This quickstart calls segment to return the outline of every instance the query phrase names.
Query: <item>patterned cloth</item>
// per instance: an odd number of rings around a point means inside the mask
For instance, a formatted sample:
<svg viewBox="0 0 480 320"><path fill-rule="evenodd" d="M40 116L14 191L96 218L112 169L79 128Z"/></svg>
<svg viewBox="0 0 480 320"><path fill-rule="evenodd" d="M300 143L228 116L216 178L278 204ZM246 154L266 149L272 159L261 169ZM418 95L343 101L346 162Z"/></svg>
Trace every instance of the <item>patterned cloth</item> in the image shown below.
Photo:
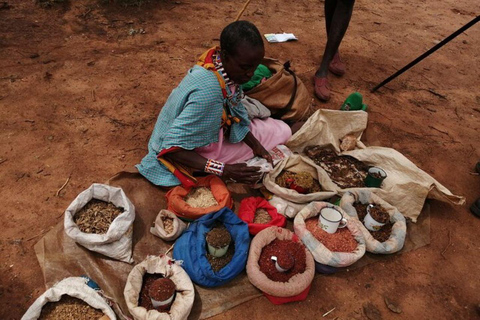
<svg viewBox="0 0 480 320"><path fill-rule="evenodd" d="M172 186L179 185L180 181L162 164L157 159L157 155L160 151L173 147L179 147L186 150L190 150L218 142L218 134L220 129L224 102L229 107L232 115L239 118L241 122L234 122L229 131L229 142L236 143L242 141L248 132L250 123L246 110L242 104L233 105L224 97L216 75L211 71L199 66L194 66L187 74L176 89L174 89L160 113L148 145L148 153L137 166L139 172L155 185L164 186Z"/></svg>

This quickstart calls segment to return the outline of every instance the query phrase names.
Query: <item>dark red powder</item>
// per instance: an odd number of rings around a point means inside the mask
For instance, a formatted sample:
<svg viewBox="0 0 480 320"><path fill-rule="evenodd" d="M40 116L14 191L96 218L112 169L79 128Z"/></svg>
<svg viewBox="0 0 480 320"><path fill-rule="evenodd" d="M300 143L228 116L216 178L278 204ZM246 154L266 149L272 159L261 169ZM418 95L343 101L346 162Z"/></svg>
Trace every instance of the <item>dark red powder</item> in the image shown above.
<svg viewBox="0 0 480 320"><path fill-rule="evenodd" d="M264 247L261 254L258 262L260 267L260 270L271 280L279 282L287 282L292 277L297 274L305 272L306 268L306 256L305 247L301 243L290 240L280 240L276 239ZM271 260L271 256L280 256L286 253L290 254L294 259L294 264L292 268L286 272L279 272L275 266L275 261Z"/></svg>
<svg viewBox="0 0 480 320"><path fill-rule="evenodd" d="M169 312L170 308L162 310L163 309L158 308L154 308L151 302L150 296L149 294L149 290L155 280L162 278L164 278L162 274L151 274L145 273L143 277L143 281L139 296L139 306L143 307L148 310L156 309L159 312Z"/></svg>

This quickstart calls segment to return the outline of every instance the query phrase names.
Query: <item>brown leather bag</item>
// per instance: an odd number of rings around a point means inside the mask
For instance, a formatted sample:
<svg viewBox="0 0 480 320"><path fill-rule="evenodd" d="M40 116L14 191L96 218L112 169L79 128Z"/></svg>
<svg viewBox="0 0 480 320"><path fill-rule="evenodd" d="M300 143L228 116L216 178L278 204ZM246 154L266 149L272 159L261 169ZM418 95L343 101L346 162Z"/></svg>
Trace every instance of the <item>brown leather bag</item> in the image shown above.
<svg viewBox="0 0 480 320"><path fill-rule="evenodd" d="M273 118L294 122L294 121L305 120L312 114L312 99L303 83L290 68L290 62L288 61L282 65L278 60L270 58L264 58L262 63L272 71L273 76L245 93L248 96L258 100L271 110Z"/></svg>

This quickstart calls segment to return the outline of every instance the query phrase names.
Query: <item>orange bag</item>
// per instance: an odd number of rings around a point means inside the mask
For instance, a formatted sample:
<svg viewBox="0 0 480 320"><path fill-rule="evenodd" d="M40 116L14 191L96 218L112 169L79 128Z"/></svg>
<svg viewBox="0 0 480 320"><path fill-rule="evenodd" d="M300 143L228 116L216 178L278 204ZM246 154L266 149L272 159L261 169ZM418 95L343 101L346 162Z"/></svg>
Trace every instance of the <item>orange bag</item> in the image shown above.
<svg viewBox="0 0 480 320"><path fill-rule="evenodd" d="M218 177L214 175L209 175L209 176L198 178L196 187L207 187L212 191L213 195L218 203L218 205L204 208L194 208L187 204L184 199L191 189L192 188L186 188L182 186L178 186L170 190L166 195L169 210L176 214L180 218L186 220L194 220L203 216L209 213L215 212L225 207L232 208L233 202L229 191L223 181Z"/></svg>

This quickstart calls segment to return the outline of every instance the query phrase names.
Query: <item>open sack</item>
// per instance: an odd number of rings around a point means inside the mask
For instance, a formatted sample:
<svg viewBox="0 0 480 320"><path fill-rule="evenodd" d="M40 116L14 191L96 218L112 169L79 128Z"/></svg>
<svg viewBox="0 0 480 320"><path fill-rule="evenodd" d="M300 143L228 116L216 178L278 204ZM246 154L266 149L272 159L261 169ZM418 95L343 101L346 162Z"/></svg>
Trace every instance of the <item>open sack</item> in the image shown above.
<svg viewBox="0 0 480 320"><path fill-rule="evenodd" d="M234 279L245 267L247 259L250 237L247 224L238 218L236 214L228 208L224 208L219 211L204 216L191 223L181 237L177 239L174 246L173 255L174 259L179 260L183 260L183 267L193 281L197 284L208 287L213 287L220 286ZM207 252L207 248L205 236L213 227L217 223L223 224L230 234L232 239L230 246L234 245L234 252L232 260L224 267L217 272L214 272L206 256Z"/></svg>
<svg viewBox="0 0 480 320"><path fill-rule="evenodd" d="M150 232L155 235L166 241L173 241L179 237L182 234L186 227L186 224L182 221L172 212L165 209L161 209L154 222L154 226L150 228ZM164 219L171 219L171 230L169 230Z"/></svg>
<svg viewBox="0 0 480 320"><path fill-rule="evenodd" d="M64 226L66 234L76 242L88 249L118 260L129 263L133 263L132 252L132 244L133 222L135 219L135 208L121 188L114 187L102 184L94 183L87 189L79 194L66 210L64 218ZM100 200L111 203L117 207L124 209L123 213L117 216L113 221L105 234L83 233L74 221L75 214L85 206L92 199Z"/></svg>
<svg viewBox="0 0 480 320"><path fill-rule="evenodd" d="M179 217L186 220L194 220L212 212L215 212L225 207L232 208L233 202L230 193L225 184L221 179L214 175L207 176L198 178L196 187L205 187L210 189L214 197L218 203L217 205L204 208L194 208L185 202L185 198L192 188L185 188L182 186L173 187L166 195L168 205L168 209L174 213Z"/></svg>
<svg viewBox="0 0 480 320"><path fill-rule="evenodd" d="M177 261L173 261L169 256L148 256L145 260L135 266L130 273L127 280L124 291L124 295L127 305L129 311L135 320L182 320L187 318L192 308L195 294L193 285L188 275L183 269ZM153 274L160 274L174 282L176 292L174 300L169 312L159 312L153 309L148 311L144 308L138 305L140 292L143 282L143 278L146 273Z"/></svg>
<svg viewBox="0 0 480 320"><path fill-rule="evenodd" d="M85 277L68 277L57 283L36 299L20 320L35 320L40 317L42 309L47 303L59 301L62 297L64 295L79 299L85 302L90 306L103 312L104 316L94 320L117 320L116 315L105 299L99 294L98 290L94 289L96 285L93 281ZM92 287L88 284L93 284Z"/></svg>
<svg viewBox="0 0 480 320"><path fill-rule="evenodd" d="M294 220L294 228L295 232L312 254L316 262L325 265L338 268L339 267L346 267L351 265L364 256L366 249L365 241L363 234L358 225L358 221L351 218L339 207L325 202L312 202L302 209L296 216ZM310 231L306 228L305 220L319 215L321 209L328 206L333 207L342 213L344 218L346 218L348 222L346 226L350 231L357 242L357 248L352 252L332 252L313 236Z"/></svg>
<svg viewBox="0 0 480 320"><path fill-rule="evenodd" d="M286 218L277 212L276 208L271 205L267 200L261 197L249 197L243 199L240 204L239 212L238 214L239 218L248 224L250 234L255 235L264 229L272 226L285 227L286 223L287 223ZM266 210L271 218L270 222L262 223L254 223L255 214L257 209L262 209Z"/></svg>
<svg viewBox="0 0 480 320"><path fill-rule="evenodd" d="M304 247L306 255L306 268L304 272L294 275L286 282L274 281L270 279L260 270L259 261L263 248L276 239L285 240L300 241L294 233L287 229L276 227L270 227L259 232L253 239L250 247L247 265L247 274L250 281L254 286L261 290L270 301L275 304L281 304L289 302L305 300L307 296L315 274L315 266L313 258L310 252Z"/></svg>
<svg viewBox="0 0 480 320"><path fill-rule="evenodd" d="M406 222L404 217L396 208L392 206L375 194L367 190L352 190L346 193L341 197L340 207L351 217L358 220L358 215L356 210L353 205L356 201L365 204L373 203L377 204L384 208L388 213L390 217L390 222L393 224L390 237L386 242L380 242L376 240L362 222L358 221L359 228L362 232L366 242L366 251L378 254L390 254L400 251L403 247L406 235Z"/></svg>

